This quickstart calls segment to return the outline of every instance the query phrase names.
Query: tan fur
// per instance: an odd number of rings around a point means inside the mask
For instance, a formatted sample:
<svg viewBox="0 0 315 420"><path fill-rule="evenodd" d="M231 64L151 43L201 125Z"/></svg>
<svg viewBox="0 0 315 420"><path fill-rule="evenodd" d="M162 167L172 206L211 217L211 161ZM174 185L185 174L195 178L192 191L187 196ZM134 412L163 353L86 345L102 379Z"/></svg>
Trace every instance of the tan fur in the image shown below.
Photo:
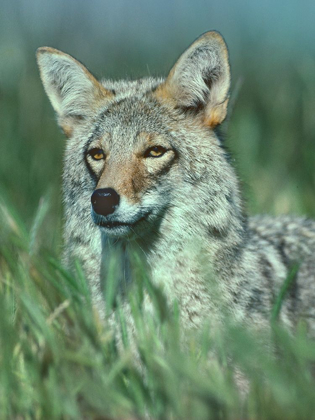
<svg viewBox="0 0 315 420"><path fill-rule="evenodd" d="M207 112L205 114L204 124L208 126L213 129L214 128L218 125L222 123L225 119L227 113L228 99L226 99L223 103L213 107Z"/></svg>
<svg viewBox="0 0 315 420"><path fill-rule="evenodd" d="M130 203L138 203L141 197L141 191L146 187L148 182L145 167L141 159L131 155L130 161L124 165L124 170L123 174L119 174L119 163L111 165L109 157L108 169L105 167L96 188L113 188L121 195L126 197Z"/></svg>

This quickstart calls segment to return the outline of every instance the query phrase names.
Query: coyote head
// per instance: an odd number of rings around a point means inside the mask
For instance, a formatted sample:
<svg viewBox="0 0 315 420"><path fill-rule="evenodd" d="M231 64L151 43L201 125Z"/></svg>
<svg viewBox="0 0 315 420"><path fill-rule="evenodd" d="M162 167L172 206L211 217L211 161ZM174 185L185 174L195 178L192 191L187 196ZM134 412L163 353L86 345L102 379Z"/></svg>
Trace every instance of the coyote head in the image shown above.
<svg viewBox="0 0 315 420"><path fill-rule="evenodd" d="M222 171L218 166L224 159L213 129L225 119L230 83L230 75L227 48L221 36L216 32L208 32L195 41L180 57L165 80L148 78L135 81L110 81L98 82L84 66L69 55L48 47L39 48L37 55L41 76L46 92L58 117L58 122L69 139L66 150L64 179L66 184L68 204L82 208L82 220L86 215L86 209L91 209L92 219L107 235L118 237L149 233L170 217L169 208L175 208L172 217L183 217L176 213L176 203L188 204L194 202L197 212L198 204L206 200L196 186L206 171L210 173L215 194Z"/></svg>

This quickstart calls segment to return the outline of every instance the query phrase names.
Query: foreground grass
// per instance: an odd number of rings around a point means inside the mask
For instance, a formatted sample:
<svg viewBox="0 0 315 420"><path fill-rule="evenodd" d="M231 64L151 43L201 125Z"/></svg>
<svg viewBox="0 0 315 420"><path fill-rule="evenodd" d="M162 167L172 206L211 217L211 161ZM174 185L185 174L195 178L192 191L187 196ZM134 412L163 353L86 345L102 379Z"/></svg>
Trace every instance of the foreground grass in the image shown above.
<svg viewBox="0 0 315 420"><path fill-rule="evenodd" d="M221 331L211 331L208 327L198 333L184 334L179 325L177 308L168 311L162 291L153 289L139 266L139 282L155 303L155 312L150 316L142 314L139 288L129 296L138 334L136 348L142 364L134 363L134 354L125 332L125 318L119 306L116 312L117 327L124 338L124 350L118 352L113 333L106 325L102 325L92 308L87 285L79 266L75 274L70 274L52 252L43 249L43 225L49 206L45 200L40 203L31 228L26 228L13 208L2 198L1 204L0 261L0 341L1 345L0 364L0 417L4 419L137 419L145 418L170 419L312 419L315 412L315 381L312 375L312 365L315 361L315 343L308 341L302 324L294 338L274 325L272 343L277 352L269 352L259 336L229 323ZM241 396L235 383L236 371L241 371L249 378L251 385L247 395ZM186 345L180 346L180 337L184 335Z"/></svg>

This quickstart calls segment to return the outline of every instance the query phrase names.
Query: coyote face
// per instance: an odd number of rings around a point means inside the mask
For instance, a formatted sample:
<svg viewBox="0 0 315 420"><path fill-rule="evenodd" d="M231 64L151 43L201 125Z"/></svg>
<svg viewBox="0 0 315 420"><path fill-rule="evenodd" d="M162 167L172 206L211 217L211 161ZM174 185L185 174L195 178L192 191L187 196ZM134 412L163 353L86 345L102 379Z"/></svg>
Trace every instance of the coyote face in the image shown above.
<svg viewBox="0 0 315 420"><path fill-rule="evenodd" d="M160 116L152 106L137 101L125 99L120 105L111 104L103 110L98 118L97 132L90 137L85 152L85 160L87 167L95 181L96 186L91 198L91 209L93 221L102 228L107 235L120 237L130 235L141 235L161 219L163 211L169 204L172 185L166 181L174 176L168 173L176 173L177 153L166 123L162 123Z"/></svg>

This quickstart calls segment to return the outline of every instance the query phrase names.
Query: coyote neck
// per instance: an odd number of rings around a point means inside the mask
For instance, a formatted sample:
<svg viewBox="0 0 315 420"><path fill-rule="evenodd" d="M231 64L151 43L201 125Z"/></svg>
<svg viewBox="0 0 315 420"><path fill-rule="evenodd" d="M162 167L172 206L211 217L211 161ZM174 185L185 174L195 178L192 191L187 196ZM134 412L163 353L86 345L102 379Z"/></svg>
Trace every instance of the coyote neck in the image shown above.
<svg viewBox="0 0 315 420"><path fill-rule="evenodd" d="M215 273L227 272L228 268L232 266L235 260L244 246L247 236L247 223L241 212L240 208L236 209L235 202L226 200L227 204L225 211L217 214L210 211L198 212L192 207L190 210L186 208L180 213L177 208L174 214L170 214L162 225L158 239L150 254L150 265L158 267L167 263L168 267L173 267L175 273L178 269L175 267L187 268L186 272L200 271L200 265L206 265L212 269Z"/></svg>
<svg viewBox="0 0 315 420"><path fill-rule="evenodd" d="M132 246L125 241L121 240L113 240L102 234L102 250L101 273L100 279L101 283L101 288L105 296L109 286L109 282L112 282L110 287L114 287L117 292L124 295L128 285L132 282L131 265L131 258Z"/></svg>

